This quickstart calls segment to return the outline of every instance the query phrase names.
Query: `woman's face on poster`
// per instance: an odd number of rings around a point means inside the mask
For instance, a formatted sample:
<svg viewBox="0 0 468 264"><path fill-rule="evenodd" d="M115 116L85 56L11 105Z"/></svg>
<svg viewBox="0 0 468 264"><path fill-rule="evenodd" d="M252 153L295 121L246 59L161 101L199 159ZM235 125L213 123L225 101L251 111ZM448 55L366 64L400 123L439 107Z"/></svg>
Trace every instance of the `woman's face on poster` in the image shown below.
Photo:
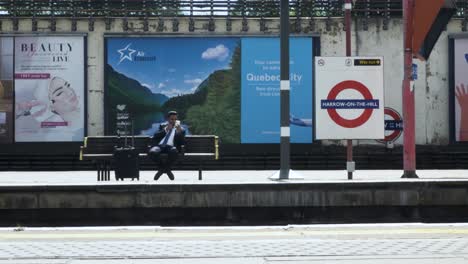
<svg viewBox="0 0 468 264"><path fill-rule="evenodd" d="M60 114L75 111L79 109L79 102L78 97L73 89L70 84L66 81L60 78L55 77L51 82L49 89L52 110Z"/></svg>

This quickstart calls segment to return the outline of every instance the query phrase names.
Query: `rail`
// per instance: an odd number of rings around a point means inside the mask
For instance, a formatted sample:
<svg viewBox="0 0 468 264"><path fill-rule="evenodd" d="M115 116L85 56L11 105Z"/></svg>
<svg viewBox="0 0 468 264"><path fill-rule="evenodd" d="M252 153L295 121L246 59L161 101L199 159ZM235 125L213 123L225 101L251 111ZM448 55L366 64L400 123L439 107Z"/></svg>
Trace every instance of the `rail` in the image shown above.
<svg viewBox="0 0 468 264"><path fill-rule="evenodd" d="M77 18L102 17L110 18L115 17L202 17L247 17L258 18L279 17L279 0L0 0L0 18L45 17L73 17ZM300 17L343 17L343 0L290 0L291 16ZM402 0L397 0L354 0L353 17L382 17L386 18L401 17L402 13ZM456 17L468 19L468 0L457 0L458 11Z"/></svg>

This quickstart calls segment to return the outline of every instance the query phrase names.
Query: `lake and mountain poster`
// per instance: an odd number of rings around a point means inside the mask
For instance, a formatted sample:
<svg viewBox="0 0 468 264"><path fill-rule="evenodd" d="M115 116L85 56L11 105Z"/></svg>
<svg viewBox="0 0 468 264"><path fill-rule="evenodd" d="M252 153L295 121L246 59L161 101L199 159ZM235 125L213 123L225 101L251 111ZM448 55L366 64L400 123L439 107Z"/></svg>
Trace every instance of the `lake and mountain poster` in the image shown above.
<svg viewBox="0 0 468 264"><path fill-rule="evenodd" d="M213 134L218 136L226 143L240 143L240 39L235 37L215 38L152 38L148 37L134 38L106 38L107 55L105 72L106 76L106 134L113 135L118 134L153 135L165 118L165 113L171 110L177 111L183 126L189 134Z"/></svg>

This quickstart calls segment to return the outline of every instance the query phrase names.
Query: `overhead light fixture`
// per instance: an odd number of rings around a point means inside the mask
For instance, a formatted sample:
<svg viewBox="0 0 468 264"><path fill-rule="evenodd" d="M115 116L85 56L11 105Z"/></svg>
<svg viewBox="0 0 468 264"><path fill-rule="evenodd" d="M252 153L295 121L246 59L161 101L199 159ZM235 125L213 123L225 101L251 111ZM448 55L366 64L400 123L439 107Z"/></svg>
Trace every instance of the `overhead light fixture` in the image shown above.
<svg viewBox="0 0 468 264"><path fill-rule="evenodd" d="M146 16L143 22L143 31L147 32L148 30L149 32L149 23L147 18Z"/></svg>
<svg viewBox="0 0 468 264"><path fill-rule="evenodd" d="M110 18L106 18L105 21L105 29L107 30L111 30L111 20Z"/></svg>
<svg viewBox="0 0 468 264"><path fill-rule="evenodd" d="M38 22L35 17L34 19L33 17L32 22L32 31L35 31L33 32L37 31L38 27Z"/></svg>
<svg viewBox="0 0 468 264"><path fill-rule="evenodd" d="M54 32L56 31L56 20L53 16L50 21L50 29L53 33Z"/></svg>
<svg viewBox="0 0 468 264"><path fill-rule="evenodd" d="M260 31L263 32L267 31L266 22L264 18L262 17L260 20L259 24L260 26Z"/></svg>
<svg viewBox="0 0 468 264"><path fill-rule="evenodd" d="M164 30L164 20L161 18L159 18L158 23L157 29L159 32L163 32Z"/></svg>
<svg viewBox="0 0 468 264"><path fill-rule="evenodd" d="M179 30L179 22L177 18L173 18L172 23L172 31L174 32L178 32Z"/></svg>
<svg viewBox="0 0 468 264"><path fill-rule="evenodd" d="M18 31L19 29L19 22L18 18L14 17L12 20L13 28L14 31Z"/></svg>
<svg viewBox="0 0 468 264"><path fill-rule="evenodd" d="M301 19L297 19L295 23L295 29L296 33L300 33L302 30L302 24Z"/></svg>
<svg viewBox="0 0 468 264"><path fill-rule="evenodd" d="M213 18L210 18L209 22L208 23L208 31L212 32L215 31L215 23Z"/></svg>
<svg viewBox="0 0 468 264"><path fill-rule="evenodd" d="M195 30L195 22L193 18L190 18L189 21L189 32L194 32Z"/></svg>
<svg viewBox="0 0 468 264"><path fill-rule="evenodd" d="M243 32L247 32L249 30L248 23L247 19L244 17L242 23L242 30Z"/></svg>
<svg viewBox="0 0 468 264"><path fill-rule="evenodd" d="M93 18L89 18L88 29L88 30L92 32L93 30L94 32L94 20Z"/></svg>
<svg viewBox="0 0 468 264"><path fill-rule="evenodd" d="M232 22L230 18L228 17L226 21L226 31L230 32L231 30L232 32Z"/></svg>
<svg viewBox="0 0 468 264"><path fill-rule="evenodd" d="M309 27L310 31L314 32L315 30L315 22L313 18L311 17L309 21Z"/></svg>
<svg viewBox="0 0 468 264"><path fill-rule="evenodd" d="M128 31L129 27L128 26L128 22L127 18L124 18L122 22L123 30L124 31Z"/></svg>
<svg viewBox="0 0 468 264"><path fill-rule="evenodd" d="M77 22L76 18L73 18L71 22L71 31L77 31Z"/></svg>

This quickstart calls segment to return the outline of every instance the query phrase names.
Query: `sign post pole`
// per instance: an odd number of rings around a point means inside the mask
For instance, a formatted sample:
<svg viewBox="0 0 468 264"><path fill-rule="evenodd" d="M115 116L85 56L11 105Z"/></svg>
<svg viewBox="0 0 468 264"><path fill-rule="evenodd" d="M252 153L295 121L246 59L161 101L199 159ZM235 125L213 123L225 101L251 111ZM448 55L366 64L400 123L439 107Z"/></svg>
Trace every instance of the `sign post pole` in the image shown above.
<svg viewBox="0 0 468 264"><path fill-rule="evenodd" d="M351 13L352 5L351 0L346 0L344 8L345 8L345 17L346 39L346 55L347 57L351 56ZM353 158L353 144L352 139L348 139L350 140L347 140L347 162L346 166L347 168L348 180L352 180L353 176L353 172L355 168Z"/></svg>

